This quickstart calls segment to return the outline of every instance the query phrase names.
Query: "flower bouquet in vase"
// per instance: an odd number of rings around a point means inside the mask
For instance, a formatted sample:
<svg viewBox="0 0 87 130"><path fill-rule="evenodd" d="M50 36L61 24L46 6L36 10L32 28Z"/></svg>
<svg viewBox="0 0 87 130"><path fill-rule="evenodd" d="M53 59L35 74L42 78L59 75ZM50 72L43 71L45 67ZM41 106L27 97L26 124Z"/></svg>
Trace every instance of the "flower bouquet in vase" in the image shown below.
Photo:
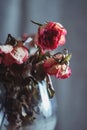
<svg viewBox="0 0 87 130"><path fill-rule="evenodd" d="M54 75L57 79L62 79L69 78L71 74L71 70L69 66L70 58L71 58L71 54L69 54L67 49L65 49L61 52L58 52L54 54L52 52L60 46L63 46L65 43L65 36L67 33L66 29L60 24L55 22L47 22L43 24L41 24L37 23L33 21L31 22L39 26L38 27L37 32L33 35L29 35L25 34L21 37L23 38L18 39L14 37L10 34L8 34L7 38L4 44L0 45L0 117L1 115L0 128L2 130L15 130L17 129L22 130L26 130L28 129L37 130L41 129L44 122L45 127L43 125L43 127L49 130L54 129L56 121L55 116L54 117L56 109L54 108L55 104L54 98L55 92L54 88L52 84L51 77L52 76Z"/></svg>

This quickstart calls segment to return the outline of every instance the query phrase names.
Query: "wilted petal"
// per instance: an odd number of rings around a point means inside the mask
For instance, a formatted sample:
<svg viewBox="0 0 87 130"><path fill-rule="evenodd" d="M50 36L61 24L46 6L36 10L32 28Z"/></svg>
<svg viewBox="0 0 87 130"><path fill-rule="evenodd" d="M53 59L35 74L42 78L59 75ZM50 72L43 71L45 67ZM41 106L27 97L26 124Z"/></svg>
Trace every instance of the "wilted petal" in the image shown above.
<svg viewBox="0 0 87 130"><path fill-rule="evenodd" d="M11 53L11 55L15 61L15 63L21 64L26 61L27 61L29 55L28 54L28 49L26 47L22 46L17 46L16 48L15 46Z"/></svg>
<svg viewBox="0 0 87 130"><path fill-rule="evenodd" d="M1 45L0 48L0 53L5 53L6 54L11 52L13 48L13 46L9 45Z"/></svg>
<svg viewBox="0 0 87 130"><path fill-rule="evenodd" d="M56 77L57 78L66 79L64 78L69 78L72 72L71 71L70 67L67 66L65 70L61 69L59 69L61 70L57 72Z"/></svg>

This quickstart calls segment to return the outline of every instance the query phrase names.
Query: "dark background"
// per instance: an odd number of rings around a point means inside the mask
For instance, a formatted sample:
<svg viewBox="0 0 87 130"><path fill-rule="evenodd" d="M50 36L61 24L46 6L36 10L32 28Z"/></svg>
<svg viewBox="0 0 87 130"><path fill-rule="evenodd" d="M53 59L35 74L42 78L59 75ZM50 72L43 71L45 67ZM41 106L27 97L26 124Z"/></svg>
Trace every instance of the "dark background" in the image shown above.
<svg viewBox="0 0 87 130"><path fill-rule="evenodd" d="M37 29L37 27L33 25L30 21L31 19L42 23L45 21L54 21L59 22L64 25L64 26L67 30L68 34L67 35L67 39L66 43L64 47L68 48L71 53L72 53L72 57L70 65L72 69L72 75L69 79L63 80L58 80L54 78L52 78L54 86L56 91L56 95L58 107L58 119L57 124L55 130L87 130L87 49L87 0L36 0L0 0L0 42L3 43L6 39L8 33L10 33L14 36L16 37L20 37L23 33L34 33Z"/></svg>

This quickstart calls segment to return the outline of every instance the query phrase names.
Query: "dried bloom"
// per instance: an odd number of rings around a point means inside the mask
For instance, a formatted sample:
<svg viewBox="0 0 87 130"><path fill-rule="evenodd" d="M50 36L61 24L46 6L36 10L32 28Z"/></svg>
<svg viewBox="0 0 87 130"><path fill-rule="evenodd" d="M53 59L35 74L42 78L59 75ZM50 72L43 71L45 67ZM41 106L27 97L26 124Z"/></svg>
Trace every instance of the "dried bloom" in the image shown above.
<svg viewBox="0 0 87 130"><path fill-rule="evenodd" d="M67 64L63 63L62 65L62 63L64 60L65 59L62 54L57 54L59 55L55 55L55 57L49 58L45 60L43 66L46 73L50 75L55 75L57 79L58 78L66 78L70 77L71 73L71 69L70 68Z"/></svg>
<svg viewBox="0 0 87 130"><path fill-rule="evenodd" d="M38 30L36 37L36 44L42 48L40 49L47 50L51 50L55 49L59 46L60 46L64 45L65 41L65 36L67 32L65 28L60 24L55 22L49 22L45 24L44 25L39 27Z"/></svg>
<svg viewBox="0 0 87 130"><path fill-rule="evenodd" d="M22 46L17 45L19 46L5 45L1 45L0 48L0 64L3 63L6 65L10 65L15 63L20 64L24 63L23 62L27 61L28 57L29 57L28 50L25 46L21 45Z"/></svg>

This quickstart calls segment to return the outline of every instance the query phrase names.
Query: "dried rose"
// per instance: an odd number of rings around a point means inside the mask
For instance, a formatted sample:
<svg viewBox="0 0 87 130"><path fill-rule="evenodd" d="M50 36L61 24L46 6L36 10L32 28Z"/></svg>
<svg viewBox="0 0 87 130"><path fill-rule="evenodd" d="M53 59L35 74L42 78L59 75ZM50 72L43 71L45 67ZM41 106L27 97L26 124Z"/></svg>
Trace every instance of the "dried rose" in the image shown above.
<svg viewBox="0 0 87 130"><path fill-rule="evenodd" d="M64 55L60 54L59 54L54 57L56 58L50 58L45 60L43 66L46 73L50 75L55 75L57 79L58 78L62 78L60 79L65 78L66 78L70 77L71 73L71 70L69 66L64 63L62 64L59 62L62 61L62 56Z"/></svg>
<svg viewBox="0 0 87 130"><path fill-rule="evenodd" d="M1 61L0 64L3 63L6 65L10 65L15 63L20 64L25 63L23 62L27 61L28 57L29 57L28 50L26 47L20 44L21 45L16 46L8 45L4 45L0 46L0 50L1 58L0 57Z"/></svg>
<svg viewBox="0 0 87 130"><path fill-rule="evenodd" d="M40 47L42 48L40 49L47 50L51 50L55 49L59 46L64 45L65 41L65 36L67 33L66 29L60 24L55 22L49 22L45 24L44 25L39 27L38 30L38 31L36 35L36 44Z"/></svg>

